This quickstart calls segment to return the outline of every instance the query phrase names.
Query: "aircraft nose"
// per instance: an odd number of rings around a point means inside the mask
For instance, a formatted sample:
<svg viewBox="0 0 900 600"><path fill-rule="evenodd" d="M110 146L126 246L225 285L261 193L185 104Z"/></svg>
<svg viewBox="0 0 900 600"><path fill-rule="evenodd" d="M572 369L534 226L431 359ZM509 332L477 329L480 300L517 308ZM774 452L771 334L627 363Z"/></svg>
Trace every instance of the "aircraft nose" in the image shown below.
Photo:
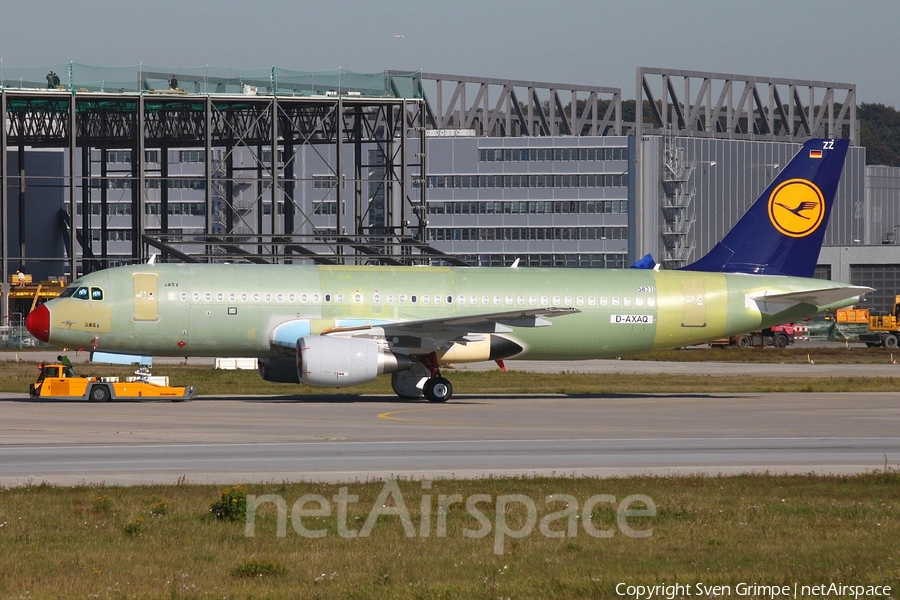
<svg viewBox="0 0 900 600"><path fill-rule="evenodd" d="M25 322L25 327L35 338L45 343L49 342L50 320L50 311L46 306L40 305L27 316Z"/></svg>

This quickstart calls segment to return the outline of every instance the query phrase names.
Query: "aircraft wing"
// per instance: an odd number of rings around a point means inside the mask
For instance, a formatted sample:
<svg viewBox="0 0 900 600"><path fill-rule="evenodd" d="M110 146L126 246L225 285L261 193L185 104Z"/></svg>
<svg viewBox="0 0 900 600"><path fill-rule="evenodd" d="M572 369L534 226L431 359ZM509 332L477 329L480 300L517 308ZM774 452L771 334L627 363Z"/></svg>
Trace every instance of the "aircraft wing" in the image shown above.
<svg viewBox="0 0 900 600"><path fill-rule="evenodd" d="M394 331L403 333L422 332L432 333L438 331L476 333L502 333L510 331L509 326L522 327L538 327L552 325L544 317L549 318L578 313L579 309L569 308L546 307L544 308L441 318L391 323L382 325L387 335Z"/></svg>
<svg viewBox="0 0 900 600"><path fill-rule="evenodd" d="M755 305L762 313L769 314L780 312L798 304L804 304L822 307L847 300L860 298L865 294L876 290L872 288L863 286L844 286L818 289L799 292L779 293L771 293L767 291L757 294L747 294L747 306Z"/></svg>
<svg viewBox="0 0 900 600"><path fill-rule="evenodd" d="M553 325L548 319L555 317L574 314L582 312L576 308L545 307L533 309L509 311L409 321L382 323L371 326L336 328L321 332L326 335L333 335L369 337L384 337L396 348L431 350L448 347L452 343L465 343L483 339L481 334L506 333L511 331L510 327L540 327Z"/></svg>

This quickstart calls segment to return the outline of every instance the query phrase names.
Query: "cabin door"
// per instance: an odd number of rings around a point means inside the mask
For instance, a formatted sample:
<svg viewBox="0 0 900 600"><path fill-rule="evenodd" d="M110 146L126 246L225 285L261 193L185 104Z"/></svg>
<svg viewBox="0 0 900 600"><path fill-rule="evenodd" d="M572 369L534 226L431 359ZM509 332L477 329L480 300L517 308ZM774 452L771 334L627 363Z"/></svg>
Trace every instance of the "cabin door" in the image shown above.
<svg viewBox="0 0 900 600"><path fill-rule="evenodd" d="M706 315L705 288L703 281L687 281L683 283L684 316L683 316L682 327L706 327L707 322Z"/></svg>
<svg viewBox="0 0 900 600"><path fill-rule="evenodd" d="M133 317L134 321L150 321L155 322L159 320L158 314L157 291L157 273L136 273L133 275L134 289L134 313Z"/></svg>

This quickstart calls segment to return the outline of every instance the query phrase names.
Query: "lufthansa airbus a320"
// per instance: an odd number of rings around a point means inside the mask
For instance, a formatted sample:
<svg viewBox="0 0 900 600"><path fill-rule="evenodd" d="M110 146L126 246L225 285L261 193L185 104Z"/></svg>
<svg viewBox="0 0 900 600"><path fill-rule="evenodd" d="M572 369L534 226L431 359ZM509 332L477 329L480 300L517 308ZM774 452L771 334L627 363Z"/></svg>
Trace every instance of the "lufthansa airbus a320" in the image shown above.
<svg viewBox="0 0 900 600"><path fill-rule="evenodd" d="M450 399L453 385L441 373L442 364L508 359L575 360L624 356L697 343L805 318L826 310L853 304L869 289L812 278L849 143L846 139L810 139L732 229L706 256L681 270L664 271L651 268L605 269L339 266L230 264L141 264L90 273L75 280L60 297L39 307L28 316L26 326L36 338L55 345L124 354L167 356L258 357L261 376L270 381L337 388L371 381L381 374L391 374L394 391L402 398L424 397L435 403Z"/></svg>

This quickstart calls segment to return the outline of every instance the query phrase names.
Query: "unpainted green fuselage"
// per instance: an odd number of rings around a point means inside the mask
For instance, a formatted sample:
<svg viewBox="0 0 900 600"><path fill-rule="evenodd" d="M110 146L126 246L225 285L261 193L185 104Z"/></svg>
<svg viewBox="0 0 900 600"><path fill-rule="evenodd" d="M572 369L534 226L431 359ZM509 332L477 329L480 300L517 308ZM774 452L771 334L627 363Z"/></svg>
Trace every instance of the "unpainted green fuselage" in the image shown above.
<svg viewBox="0 0 900 600"><path fill-rule="evenodd" d="M272 335L318 334L329 329L549 307L572 307L581 312L553 318L549 327L514 327L506 335L525 349L513 359L572 360L633 355L654 350L689 345L808 317L825 308L801 304L775 314L763 314L749 298L764 293L787 293L821 288L825 282L814 279L676 271L501 268L158 264L116 268L89 274L72 283L72 288L88 288L86 293L49 301L51 344L110 352L165 356L278 356L280 351Z"/></svg>

